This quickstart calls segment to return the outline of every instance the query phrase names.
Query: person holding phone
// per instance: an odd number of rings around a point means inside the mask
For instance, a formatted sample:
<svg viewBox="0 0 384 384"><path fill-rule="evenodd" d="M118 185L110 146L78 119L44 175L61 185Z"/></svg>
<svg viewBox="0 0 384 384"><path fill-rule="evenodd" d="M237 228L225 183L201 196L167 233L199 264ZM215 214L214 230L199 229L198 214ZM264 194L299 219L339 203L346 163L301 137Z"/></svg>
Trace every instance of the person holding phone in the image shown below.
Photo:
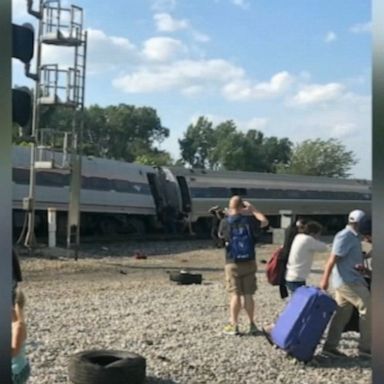
<svg viewBox="0 0 384 384"><path fill-rule="evenodd" d="M256 276L255 243L258 227L262 228L268 226L269 223L266 217L251 204L247 201L243 201L240 196L236 195L230 199L226 218L221 221L218 234L225 241L225 275L227 292L230 294L229 322L224 328L223 333L229 335L239 335L238 319L241 308L243 307L247 314L249 321L249 334L255 335L259 332L254 321L255 304L253 296L257 288ZM258 224L256 226L254 218Z"/></svg>

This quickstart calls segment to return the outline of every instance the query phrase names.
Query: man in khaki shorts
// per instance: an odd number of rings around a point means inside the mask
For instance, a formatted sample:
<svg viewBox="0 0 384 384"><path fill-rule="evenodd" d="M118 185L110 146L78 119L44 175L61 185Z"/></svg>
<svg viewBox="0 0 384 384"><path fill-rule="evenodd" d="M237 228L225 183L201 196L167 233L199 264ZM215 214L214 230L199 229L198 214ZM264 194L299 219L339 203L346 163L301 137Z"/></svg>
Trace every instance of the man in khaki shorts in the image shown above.
<svg viewBox="0 0 384 384"><path fill-rule="evenodd" d="M335 299L338 305L337 309L330 323L328 334L323 347L323 353L332 357L346 356L338 348L339 343L342 333L352 314L353 307L356 307L359 313L359 321L360 337L358 349L358 353L360 357L371 358L371 299L369 289L362 273L357 267L363 264L363 255L360 236L361 225L366 217L365 213L360 210L355 210L349 213L348 222L346 228L336 234L333 242L332 251L326 264L320 286L324 290L328 289L330 277L332 280L332 284L335 291Z"/></svg>
<svg viewBox="0 0 384 384"><path fill-rule="evenodd" d="M223 238L225 242L225 254L226 258L225 273L227 291L230 295L230 321L224 328L224 333L231 335L239 335L238 323L238 319L241 307L243 306L248 316L250 325L249 330L249 334L257 334L258 330L254 322L254 311L255 305L253 296L257 288L255 273L257 269L255 257L255 244L256 232L259 227L266 227L268 224L266 217L248 202L241 199L240 196L233 196L230 200L226 218L221 221L218 233L220 238Z"/></svg>

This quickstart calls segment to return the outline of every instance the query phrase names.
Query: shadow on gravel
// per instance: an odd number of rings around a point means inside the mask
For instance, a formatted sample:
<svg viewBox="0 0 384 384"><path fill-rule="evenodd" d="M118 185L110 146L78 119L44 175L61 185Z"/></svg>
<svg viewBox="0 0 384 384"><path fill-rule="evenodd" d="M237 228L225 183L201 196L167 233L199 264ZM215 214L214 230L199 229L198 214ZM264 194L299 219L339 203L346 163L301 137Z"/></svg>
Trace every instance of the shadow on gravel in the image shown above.
<svg viewBox="0 0 384 384"><path fill-rule="evenodd" d="M134 255L137 250L141 251L145 254L150 257L173 255L181 254L187 252L203 250L216 250L217 248L213 246L211 240L182 240L174 240L168 242L160 241L143 243L139 242L103 243L102 242L90 244L82 243L79 250L79 261L83 258L92 258L96 259L108 257L130 257ZM45 245L39 244L40 245L31 252L26 248L19 246L16 247L18 255L22 257L45 259L51 260L60 259L65 259L69 260L74 259L74 250L66 250L65 246L59 246L55 248L49 248Z"/></svg>
<svg viewBox="0 0 384 384"><path fill-rule="evenodd" d="M140 271L150 270L163 271L168 274L174 271L187 270L185 271L201 273L206 272L220 272L224 273L224 262L222 267L217 268L207 267L200 267L190 266L186 265L182 267L180 266L169 266L163 265L165 266L141 265L143 266L131 265L128 266L124 264L112 263L105 262L104 265L114 266L122 269L116 271L122 274L128 274L128 270L142 270ZM256 274L265 274L265 271L257 271Z"/></svg>
<svg viewBox="0 0 384 384"><path fill-rule="evenodd" d="M331 358L320 355L316 355L310 363L308 363L308 367L319 368L328 368L332 369L337 368L343 368L345 369L350 368L354 368L358 367L368 369L366 368L371 368L371 359L364 359L357 356L351 356L339 358Z"/></svg>
<svg viewBox="0 0 384 384"><path fill-rule="evenodd" d="M162 379L150 376L146 378L146 384L178 384L178 383L170 379Z"/></svg>

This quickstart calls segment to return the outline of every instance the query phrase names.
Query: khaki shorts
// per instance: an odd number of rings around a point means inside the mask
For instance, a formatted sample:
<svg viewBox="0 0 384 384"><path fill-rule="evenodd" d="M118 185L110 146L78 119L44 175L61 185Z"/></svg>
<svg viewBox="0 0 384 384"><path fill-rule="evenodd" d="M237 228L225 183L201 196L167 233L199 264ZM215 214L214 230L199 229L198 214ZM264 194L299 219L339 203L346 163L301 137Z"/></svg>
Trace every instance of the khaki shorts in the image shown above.
<svg viewBox="0 0 384 384"><path fill-rule="evenodd" d="M257 266L255 261L246 261L248 262L229 263L225 265L225 270L226 288L229 293L234 293L238 295L252 295L256 292L257 288L257 283L256 276Z"/></svg>

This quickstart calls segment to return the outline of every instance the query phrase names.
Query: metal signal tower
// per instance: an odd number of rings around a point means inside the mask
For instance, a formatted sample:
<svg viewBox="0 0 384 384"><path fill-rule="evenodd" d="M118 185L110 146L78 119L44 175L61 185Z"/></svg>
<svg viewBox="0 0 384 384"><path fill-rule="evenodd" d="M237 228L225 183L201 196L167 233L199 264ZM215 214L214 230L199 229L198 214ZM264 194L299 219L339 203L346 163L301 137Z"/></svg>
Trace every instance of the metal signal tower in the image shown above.
<svg viewBox="0 0 384 384"><path fill-rule="evenodd" d="M34 139L32 143L29 197L26 200L25 208L28 212L28 227L25 237L24 245L31 249L35 244L34 228L35 224L35 211L34 207L36 179L36 172L41 166L45 169L53 168L70 169L70 188L67 229L67 247L71 248L75 244L76 259L80 242L80 201L81 179L81 150L85 88L87 41L87 33L83 27L83 9L75 5L63 6L60 0L39 0L39 11L32 10L33 0L28 0L28 12L39 19L37 59L36 57L37 78L34 101L34 115L32 127L32 135ZM70 108L73 112L72 117L72 126L65 132L57 132L54 128L48 129L40 129L39 124L40 109L42 106ZM71 66L67 67L59 63L42 63L43 47L48 45L71 50L73 61ZM54 162L55 139L59 134L63 135L63 153L70 155L68 160L59 165ZM45 156L52 150L51 160L47 162Z"/></svg>

